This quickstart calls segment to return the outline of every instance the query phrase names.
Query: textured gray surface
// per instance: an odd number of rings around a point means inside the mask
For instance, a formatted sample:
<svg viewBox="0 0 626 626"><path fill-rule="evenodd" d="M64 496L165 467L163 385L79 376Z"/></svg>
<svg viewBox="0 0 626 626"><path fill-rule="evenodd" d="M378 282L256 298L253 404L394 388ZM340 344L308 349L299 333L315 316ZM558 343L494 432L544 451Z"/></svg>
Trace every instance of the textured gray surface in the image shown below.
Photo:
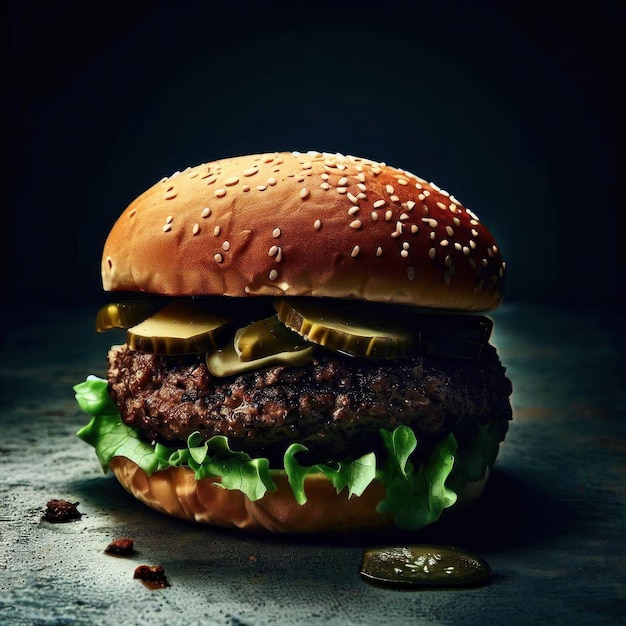
<svg viewBox="0 0 626 626"><path fill-rule="evenodd" d="M93 311L53 312L20 322L2 335L0 405L0 624L382 624L623 623L626 610L626 515L626 410L624 368L623 316L507 305L494 315L496 344L513 381L515 418L483 500L469 511L418 534L352 534L344 536L290 537L260 536L193 525L166 518L133 501L110 476L103 476L93 451L73 435L86 420L74 403L71 387L90 373L103 374L104 354L113 336L93 334ZM459 590L397 591L372 587L357 575L365 546L426 541L458 545L482 555L495 573L489 586ZM51 525L41 519L46 502L54 497L80 502L81 521ZM162 563L172 587L151 592L132 576L135 566ZM137 552L132 558L115 558L102 553L109 541L126 535L134 539Z"/></svg>

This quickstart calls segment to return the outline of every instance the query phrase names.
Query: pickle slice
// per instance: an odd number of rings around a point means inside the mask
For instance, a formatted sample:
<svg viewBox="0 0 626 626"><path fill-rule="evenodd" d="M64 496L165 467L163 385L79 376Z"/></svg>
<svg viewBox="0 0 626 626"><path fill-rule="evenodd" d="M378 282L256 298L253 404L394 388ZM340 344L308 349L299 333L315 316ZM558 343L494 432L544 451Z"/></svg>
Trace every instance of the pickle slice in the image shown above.
<svg viewBox="0 0 626 626"><path fill-rule="evenodd" d="M315 349L313 346L297 350L291 350L277 353L247 361L241 360L233 344L225 348L206 354L206 363L209 370L214 376L221 377L236 375L250 371L258 370L275 365L285 365L293 367L303 366L312 361Z"/></svg>
<svg viewBox="0 0 626 626"><path fill-rule="evenodd" d="M306 345L306 341L297 333L286 326L275 316L256 321L237 330L234 337L234 348L240 360L245 361L250 361L268 356L276 353L294 351Z"/></svg>
<svg viewBox="0 0 626 626"><path fill-rule="evenodd" d="M133 301L110 303L101 307L97 312L96 321L96 332L102 332L116 328L125 329L134 326L152 315L165 305L164 301L157 302L155 301L140 300Z"/></svg>
<svg viewBox="0 0 626 626"><path fill-rule="evenodd" d="M389 318L367 316L360 307L350 302L283 298L276 300L274 304L280 321L303 336L305 340L313 342L339 352L358 357L365 357L375 359L389 359L400 358L407 355L412 347L414 334L399 323Z"/></svg>
<svg viewBox="0 0 626 626"><path fill-rule="evenodd" d="M134 350L164 355L175 355L190 354L214 351L227 340L231 324L229 318L214 313L210 304L202 301L187 299L176 299L142 322L127 330L127 344Z"/></svg>

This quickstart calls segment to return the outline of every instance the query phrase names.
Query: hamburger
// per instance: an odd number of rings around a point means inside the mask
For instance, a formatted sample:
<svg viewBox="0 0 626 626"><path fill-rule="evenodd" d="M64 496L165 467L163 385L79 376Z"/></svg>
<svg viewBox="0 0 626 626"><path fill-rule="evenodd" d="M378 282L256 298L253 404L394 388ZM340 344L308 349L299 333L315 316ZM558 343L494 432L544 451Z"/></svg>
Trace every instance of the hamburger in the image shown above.
<svg viewBox="0 0 626 626"><path fill-rule="evenodd" d="M316 152L281 152L229 158L196 166L162 179L133 201L114 224L101 255L103 288L120 294L97 313L97 331L121 332L123 342L109 349L107 379L91 376L75 387L77 401L91 419L77 435L94 447L104 471L111 470L125 489L149 507L176 517L219 526L279 532L331 531L392 526L416 531L476 499L483 489L511 420L511 384L490 340L492 321L485 315L502 301L505 267L497 242L477 216L446 191L407 171L364 158Z"/></svg>

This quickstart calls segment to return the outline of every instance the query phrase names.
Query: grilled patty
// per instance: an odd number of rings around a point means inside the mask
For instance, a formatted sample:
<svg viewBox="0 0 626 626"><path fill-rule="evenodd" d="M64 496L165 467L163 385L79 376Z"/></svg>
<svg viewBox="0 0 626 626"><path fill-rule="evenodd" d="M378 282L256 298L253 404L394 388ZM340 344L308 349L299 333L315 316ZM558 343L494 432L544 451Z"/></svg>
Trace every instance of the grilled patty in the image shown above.
<svg viewBox="0 0 626 626"><path fill-rule="evenodd" d="M158 441L173 446L183 446L190 434L197 431L206 438L216 435L228 436L232 450L244 450L254 456L266 456L279 467L285 449L292 441L304 444L309 450L306 462L322 462L357 456L380 448L379 428L392 429L401 424L411 426L418 437L418 457L427 458L432 448L451 431L460 442L470 437L475 426L491 420L501 420L503 437L512 412L509 401L512 388L494 348L487 345L478 360L415 356L395 361L375 361L350 357L320 349L312 363L303 367L276 366L259 371L223 378L211 376L202 356L167 357L133 351L125 345L112 348L109 353L109 379L111 395L119 407L124 422L138 429L147 441Z"/></svg>

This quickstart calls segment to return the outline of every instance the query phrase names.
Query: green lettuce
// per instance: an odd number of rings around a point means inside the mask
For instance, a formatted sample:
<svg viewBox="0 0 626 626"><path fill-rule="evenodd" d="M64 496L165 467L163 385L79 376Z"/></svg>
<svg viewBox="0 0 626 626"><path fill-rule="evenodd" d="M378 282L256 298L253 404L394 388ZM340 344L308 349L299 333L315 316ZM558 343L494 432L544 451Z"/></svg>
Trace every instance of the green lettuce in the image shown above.
<svg viewBox="0 0 626 626"><path fill-rule="evenodd" d="M158 443L151 444L141 439L137 430L123 423L118 409L109 394L107 381L91 375L85 381L74 387L77 402L83 411L91 416L91 420L77 432L77 436L93 447L105 474L112 458L118 456L129 458L148 474L171 467L186 466L193 470L197 479L220 479L214 483L221 488L241 490L252 502L277 489L273 477L279 473L286 474L295 499L300 504L306 503L305 479L310 474L323 472L338 493L346 490L348 498L359 497L373 481L380 481L385 487L385 495L377 507L378 512L391 514L397 526L404 529L417 530L437 520L444 509L453 505L457 498L457 490L470 480L476 480L484 476L485 470L495 459L503 433L490 425L481 427L467 452L460 453L453 433L436 446L427 462L414 467L410 457L419 444L412 429L402 425L391 431L380 429L384 452L379 459L371 452L355 459L346 459L330 464L301 465L296 456L308 450L303 444L293 443L285 451L283 468L271 469L267 458L253 458L244 452L231 450L226 436L215 436L206 441L197 433L190 435L184 448L174 448Z"/></svg>

